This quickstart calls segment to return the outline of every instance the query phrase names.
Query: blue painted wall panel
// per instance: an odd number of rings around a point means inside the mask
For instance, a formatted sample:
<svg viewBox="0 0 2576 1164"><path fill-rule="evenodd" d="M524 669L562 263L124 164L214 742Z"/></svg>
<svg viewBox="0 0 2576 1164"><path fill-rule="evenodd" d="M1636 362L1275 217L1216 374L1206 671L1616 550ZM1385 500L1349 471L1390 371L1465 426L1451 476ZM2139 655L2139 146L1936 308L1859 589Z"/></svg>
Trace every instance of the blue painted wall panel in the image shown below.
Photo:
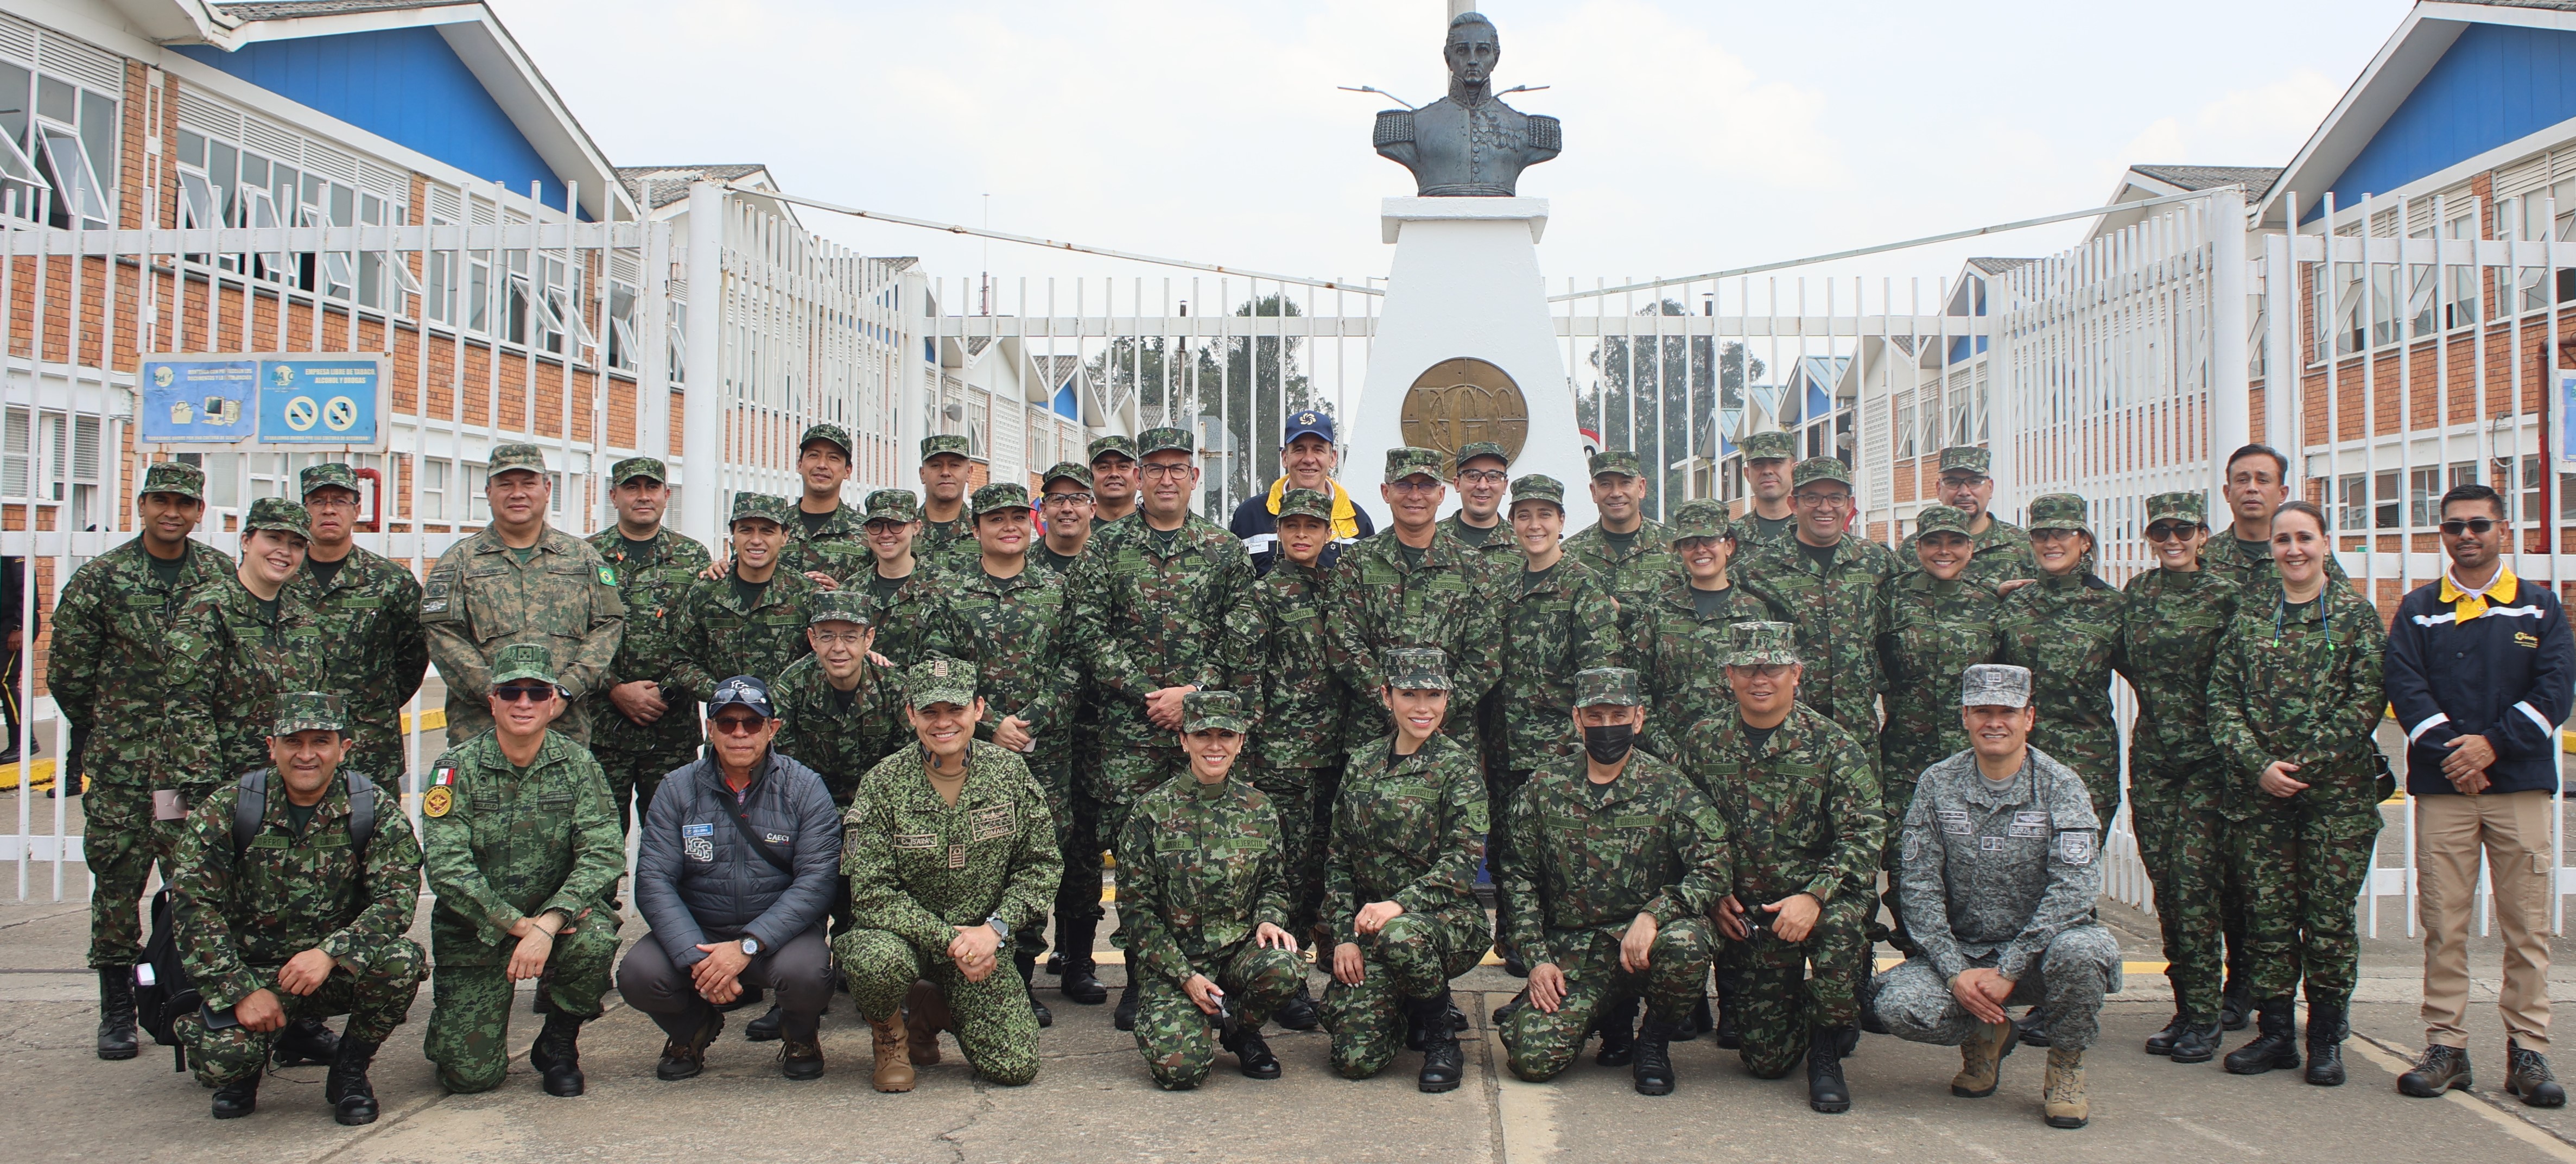
<svg viewBox="0 0 2576 1164"><path fill-rule="evenodd" d="M2356 204L2364 194L2380 194L2576 116L2576 32L2482 24L2469 26L2331 185L2338 207ZM2322 215L2323 196L2304 193L2303 222Z"/></svg>
<svg viewBox="0 0 2576 1164"><path fill-rule="evenodd" d="M1077 421L1081 420L1078 400L1072 382L1068 381L1058 389L1053 398L1051 406L1053 411L1060 416Z"/></svg>
<svg viewBox="0 0 2576 1164"><path fill-rule="evenodd" d="M540 184L547 205L563 205L566 186L436 29L412 28L255 43L231 54L209 46L176 46L177 51L262 88L524 194L532 181Z"/></svg>

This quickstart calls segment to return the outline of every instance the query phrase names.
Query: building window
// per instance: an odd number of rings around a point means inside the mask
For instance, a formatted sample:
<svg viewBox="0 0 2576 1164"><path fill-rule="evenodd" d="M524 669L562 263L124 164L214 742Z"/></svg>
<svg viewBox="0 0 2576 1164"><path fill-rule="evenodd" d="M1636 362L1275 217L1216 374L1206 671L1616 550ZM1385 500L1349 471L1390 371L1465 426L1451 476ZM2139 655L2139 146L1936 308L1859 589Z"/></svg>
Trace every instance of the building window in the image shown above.
<svg viewBox="0 0 2576 1164"><path fill-rule="evenodd" d="M8 140L0 155L0 199L14 200L14 216L59 227L108 228L112 223L119 133L117 96L12 64L0 64L0 135Z"/></svg>
<svg viewBox="0 0 2576 1164"><path fill-rule="evenodd" d="M421 461L419 478L415 486L415 515L424 520L444 520L448 517L447 500L450 471L450 462L442 459Z"/></svg>
<svg viewBox="0 0 2576 1164"><path fill-rule="evenodd" d="M467 502L467 520L486 523L490 518L488 497L485 493L488 470L486 466L477 464L462 465L463 487Z"/></svg>

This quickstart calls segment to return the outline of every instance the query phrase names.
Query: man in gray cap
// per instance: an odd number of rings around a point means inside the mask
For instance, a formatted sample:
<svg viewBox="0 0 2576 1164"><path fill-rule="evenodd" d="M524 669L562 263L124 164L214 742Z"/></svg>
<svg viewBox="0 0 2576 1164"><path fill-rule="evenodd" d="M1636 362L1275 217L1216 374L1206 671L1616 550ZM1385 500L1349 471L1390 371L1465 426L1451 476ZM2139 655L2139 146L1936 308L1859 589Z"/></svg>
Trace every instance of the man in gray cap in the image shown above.
<svg viewBox="0 0 2576 1164"><path fill-rule="evenodd" d="M170 663L184 600L201 585L233 574L233 563L218 550L188 537L203 514L204 473L195 466L173 461L148 465L135 504L138 536L79 566L58 595L46 680L72 732L72 756L61 769L64 795L79 795L82 762L96 777L84 810L84 851L93 878L89 964L98 974L101 1000L96 1049L100 1059L132 1059L138 1054L132 984L143 941L138 907L153 863L170 861L192 799L212 791L222 774L215 761L217 739L209 710L191 691L199 673Z"/></svg>
<svg viewBox="0 0 2576 1164"><path fill-rule="evenodd" d="M1783 545L1795 534L1795 514L1791 499L1791 480L1798 446L1794 434L1774 430L1748 434L1741 444L1743 478L1751 500L1737 533L1744 546Z"/></svg>
<svg viewBox="0 0 2576 1164"><path fill-rule="evenodd" d="M2027 531L1992 514L1989 508L1996 484L1988 473L1991 452L1983 446L1953 446L1939 451L1939 475L1936 496L1941 503L1966 513L1972 554L1964 577L1991 589L2007 581L2040 577ZM1908 538L1896 553L1902 567L1910 571L1916 562L1915 539L1918 534Z"/></svg>
<svg viewBox="0 0 2576 1164"><path fill-rule="evenodd" d="M1439 522L1440 529L1469 547L1488 554L1512 554L1521 551L1501 511L1508 483L1509 456L1503 445L1493 442L1472 442L1458 450L1454 479L1459 493L1460 509Z"/></svg>
<svg viewBox="0 0 2576 1164"><path fill-rule="evenodd" d="M663 523L671 493L665 463L649 456L620 460L611 468L609 499L617 514L616 521L587 540L615 571L628 616L615 659L592 710L592 748L606 775L622 835L627 828L630 799L636 820L648 813L662 776L695 760L702 733L692 708L673 706L682 701L676 692L664 692L682 663L680 609L698 571L711 563L705 546Z"/></svg>
<svg viewBox="0 0 2576 1164"><path fill-rule="evenodd" d="M622 639L626 612L616 571L586 542L548 526L551 485L540 446L513 442L490 451L485 489L491 517L487 527L453 545L429 571L420 612L432 659L446 684L447 738L452 747L493 727L486 699L496 655L508 645L524 642L547 646L550 672L572 701L554 726L586 746L590 737L586 698L605 687Z"/></svg>
<svg viewBox="0 0 2576 1164"><path fill-rule="evenodd" d="M426 644L419 632L420 586L409 568L356 545L353 535L360 514L357 472L344 463L324 463L304 468L299 477L301 498L310 522L303 577L313 585L308 597L324 634L321 677L314 687L343 694L353 736L350 755L353 767L390 778L408 770L400 728L400 710L420 688L428 661Z"/></svg>
<svg viewBox="0 0 2576 1164"><path fill-rule="evenodd" d="M1963 1066L1951 1083L1954 1096L1987 1098L1999 1087L2000 1063L2019 1042L2004 1007L2038 1003L2048 1017L2049 1055L2042 1103L2048 1126L2080 1129L2090 1117L2081 1057L2096 1035L2104 995L2120 986L2119 943L2091 913L2103 882L2092 802L2080 777L2026 742L2034 718L2031 671L2017 666L1979 663L1962 675L1962 715L1972 747L1923 771L1904 824L1900 875L1908 927L1922 953L1877 976L1870 985L1871 1007L1891 1032L1910 1041L1961 1046Z"/></svg>

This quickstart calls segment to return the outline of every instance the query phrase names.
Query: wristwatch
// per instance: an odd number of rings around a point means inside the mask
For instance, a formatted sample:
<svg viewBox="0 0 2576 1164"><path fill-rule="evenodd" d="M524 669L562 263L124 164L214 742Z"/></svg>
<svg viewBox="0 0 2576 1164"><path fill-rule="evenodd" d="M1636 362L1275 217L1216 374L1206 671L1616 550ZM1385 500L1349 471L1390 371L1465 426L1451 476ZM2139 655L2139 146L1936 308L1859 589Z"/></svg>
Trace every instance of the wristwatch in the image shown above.
<svg viewBox="0 0 2576 1164"><path fill-rule="evenodd" d="M996 915L989 916L986 923L1002 941L1009 942L1011 935L1011 927Z"/></svg>
<svg viewBox="0 0 2576 1164"><path fill-rule="evenodd" d="M739 944L742 953L746 956L757 956L761 949L760 943L756 937L747 935L740 939Z"/></svg>

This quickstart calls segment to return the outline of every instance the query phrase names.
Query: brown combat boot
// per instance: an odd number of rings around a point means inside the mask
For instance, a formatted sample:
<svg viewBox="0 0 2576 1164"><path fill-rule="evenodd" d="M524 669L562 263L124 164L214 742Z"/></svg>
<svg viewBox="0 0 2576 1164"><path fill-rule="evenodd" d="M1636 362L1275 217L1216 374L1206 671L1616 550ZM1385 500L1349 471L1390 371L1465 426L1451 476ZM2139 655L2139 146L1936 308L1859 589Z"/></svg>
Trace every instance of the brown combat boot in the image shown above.
<svg viewBox="0 0 2576 1164"><path fill-rule="evenodd" d="M2049 1051L2043 1094L2044 1120L2049 1127L2064 1129L2084 1128L2089 1119L2089 1103L2082 1066L2082 1052L2053 1047Z"/></svg>
<svg viewBox="0 0 2576 1164"><path fill-rule="evenodd" d="M909 1038L911 1063L918 1066L934 1065L942 1060L937 1035L952 1025L952 1012L935 986L925 981L917 981L909 990L904 1007Z"/></svg>
<svg viewBox="0 0 2576 1164"><path fill-rule="evenodd" d="M908 1092L915 1086L916 1074L906 1052L906 1034L902 1021L896 1015L880 1020L870 1020L873 1036L874 1065L871 1084L877 1092L895 1093Z"/></svg>
<svg viewBox="0 0 2576 1164"><path fill-rule="evenodd" d="M1981 1025L1961 1047L1962 1067L1952 1080L1951 1089L1954 1096L1965 1098L1985 1098L1993 1095L1999 1086L2001 1061L2017 1046L2017 1030L2011 1022Z"/></svg>

